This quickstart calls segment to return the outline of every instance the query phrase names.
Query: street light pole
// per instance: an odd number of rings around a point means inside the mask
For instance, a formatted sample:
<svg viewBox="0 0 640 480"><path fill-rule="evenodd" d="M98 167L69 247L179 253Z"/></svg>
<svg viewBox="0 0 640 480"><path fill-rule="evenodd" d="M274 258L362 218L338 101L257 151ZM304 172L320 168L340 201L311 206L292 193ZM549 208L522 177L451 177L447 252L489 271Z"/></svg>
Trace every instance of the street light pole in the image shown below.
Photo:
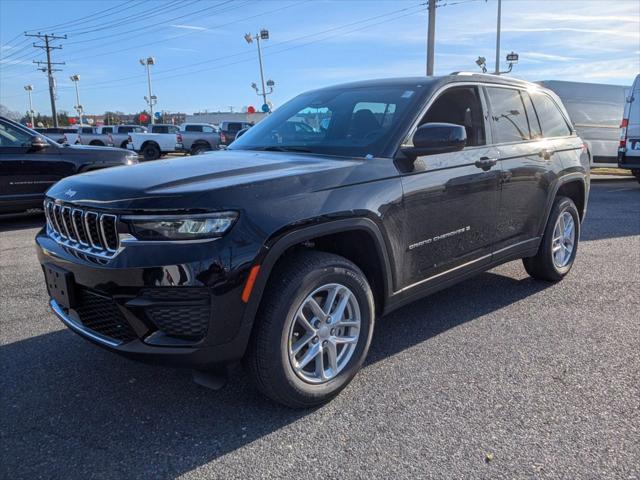
<svg viewBox="0 0 640 480"><path fill-rule="evenodd" d="M148 83L148 97L144 97L147 102L149 106L150 112L150 123L153 124L155 123L153 108L158 98L152 94L152 87L150 70L150 66L155 64L155 60L154 57L149 57L146 59L140 59L140 64L146 67Z"/></svg>
<svg viewBox="0 0 640 480"><path fill-rule="evenodd" d="M34 121L34 113L32 105L32 95L33 85L27 85L23 88L27 91L28 95L29 107L29 112L31 123L31 128L35 128Z"/></svg>
<svg viewBox="0 0 640 480"><path fill-rule="evenodd" d="M79 120L79 124L82 125L83 123L83 108L80 102L79 95L79 88L78 84L81 77L77 74L70 76L70 81L74 82L76 95L76 104L75 108L77 112Z"/></svg>
<svg viewBox="0 0 640 480"><path fill-rule="evenodd" d="M501 1L503 0L498 0L497 23L496 49L495 66L495 74L500 76L500 46L501 24Z"/></svg>
<svg viewBox="0 0 640 480"><path fill-rule="evenodd" d="M255 38L257 45L258 56L262 89L261 93L255 83L251 85L259 96L261 96L263 100L263 106L262 110L266 113L270 113L270 108L267 102L267 96L273 92L273 88L276 83L272 80L267 80L265 83L261 46L261 40L265 40L269 39L269 31L266 29L261 29L259 33L254 36L249 33L244 35L245 41L250 44ZM266 87L271 88L267 93Z"/></svg>

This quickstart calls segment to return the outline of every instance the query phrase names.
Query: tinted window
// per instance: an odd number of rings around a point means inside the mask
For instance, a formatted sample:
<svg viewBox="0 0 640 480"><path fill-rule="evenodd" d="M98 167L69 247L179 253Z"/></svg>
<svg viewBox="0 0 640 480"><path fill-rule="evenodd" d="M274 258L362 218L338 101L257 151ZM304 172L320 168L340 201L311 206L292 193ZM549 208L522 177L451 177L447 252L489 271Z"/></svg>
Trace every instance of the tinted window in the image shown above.
<svg viewBox="0 0 640 480"><path fill-rule="evenodd" d="M299 96L277 109L250 129L232 144L231 149L279 150L280 149L341 156L376 156L383 155L387 146L397 141L398 132L408 120L409 113L415 113L417 102L421 101L422 96L418 92L419 86L372 86L333 88L306 93Z"/></svg>
<svg viewBox="0 0 640 480"><path fill-rule="evenodd" d="M93 129L90 127L84 127L81 129L81 133L85 133L89 134L93 133Z"/></svg>
<svg viewBox="0 0 640 480"><path fill-rule="evenodd" d="M203 127L199 125L188 125L185 127L185 131L190 132L201 132L203 131Z"/></svg>
<svg viewBox="0 0 640 480"><path fill-rule="evenodd" d="M121 133L130 133L134 131L135 127L131 126L122 126L118 127L118 132Z"/></svg>
<svg viewBox="0 0 640 480"><path fill-rule="evenodd" d="M202 130L200 131L207 133L213 133L215 131L213 127L209 126L201 126Z"/></svg>
<svg viewBox="0 0 640 480"><path fill-rule="evenodd" d="M0 123L0 147L24 147L31 140L31 136L29 132L18 129L10 125L6 124Z"/></svg>
<svg viewBox="0 0 640 480"><path fill-rule="evenodd" d="M476 87L455 87L447 90L439 97L433 103L425 116L419 124L442 122L464 126L467 134L467 146L473 146L484 145L486 141L482 104Z"/></svg>
<svg viewBox="0 0 640 480"><path fill-rule="evenodd" d="M113 133L113 127L103 127L102 132L104 134L109 133Z"/></svg>
<svg viewBox="0 0 640 480"><path fill-rule="evenodd" d="M531 135L529 121L521 93L519 90L508 88L497 88L489 87L487 89L491 105L491 117L494 128L494 143L502 143L522 141L532 139Z"/></svg>
<svg viewBox="0 0 640 480"><path fill-rule="evenodd" d="M533 105L531 98L529 94L525 92L521 92L522 97L525 105L525 111L529 124L532 138L536 139L542 137L542 134L538 117Z"/></svg>
<svg viewBox="0 0 640 480"><path fill-rule="evenodd" d="M553 100L546 94L537 92L532 94L534 104L542 129L543 135L546 137L566 136L571 134L571 131L559 109Z"/></svg>
<svg viewBox="0 0 640 480"><path fill-rule="evenodd" d="M243 128L241 123L234 122L230 122L229 124L228 122L228 130L232 132L236 132Z"/></svg>

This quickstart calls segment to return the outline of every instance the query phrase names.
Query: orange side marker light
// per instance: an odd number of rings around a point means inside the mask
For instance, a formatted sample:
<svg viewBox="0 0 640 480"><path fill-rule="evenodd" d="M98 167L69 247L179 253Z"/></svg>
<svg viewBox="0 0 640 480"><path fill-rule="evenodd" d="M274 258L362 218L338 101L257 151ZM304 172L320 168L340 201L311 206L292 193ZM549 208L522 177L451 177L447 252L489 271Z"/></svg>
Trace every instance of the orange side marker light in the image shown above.
<svg viewBox="0 0 640 480"><path fill-rule="evenodd" d="M248 303L250 296L260 269L260 265L256 265L251 268L246 283L243 290L241 298L244 303Z"/></svg>

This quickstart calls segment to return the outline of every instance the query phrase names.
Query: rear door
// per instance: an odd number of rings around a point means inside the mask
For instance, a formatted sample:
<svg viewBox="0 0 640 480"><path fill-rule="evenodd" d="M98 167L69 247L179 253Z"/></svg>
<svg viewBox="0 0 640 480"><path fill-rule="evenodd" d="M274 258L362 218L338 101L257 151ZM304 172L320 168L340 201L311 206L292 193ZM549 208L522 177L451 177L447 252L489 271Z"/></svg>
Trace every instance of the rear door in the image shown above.
<svg viewBox="0 0 640 480"><path fill-rule="evenodd" d="M495 254L497 258L503 255L509 255L515 247L525 249L535 243L539 230L540 220L543 215L550 190L559 171L562 167L556 151L561 150L562 140L547 139L543 138L540 122L528 91L510 86L488 86L484 88L489 102L492 137L499 154L501 169L501 194L495 234Z"/></svg>
<svg viewBox="0 0 640 480"><path fill-rule="evenodd" d="M488 130L485 104L478 86L454 86L444 91L433 102L420 124L442 122L463 125L467 132L467 145L462 151L418 157L413 164L412 170L402 177L406 212L406 243L404 288L415 286L429 279L454 270L464 265L481 266L490 262L499 198L500 168L497 162L497 150L490 145L487 136ZM490 161L483 168L481 161Z"/></svg>

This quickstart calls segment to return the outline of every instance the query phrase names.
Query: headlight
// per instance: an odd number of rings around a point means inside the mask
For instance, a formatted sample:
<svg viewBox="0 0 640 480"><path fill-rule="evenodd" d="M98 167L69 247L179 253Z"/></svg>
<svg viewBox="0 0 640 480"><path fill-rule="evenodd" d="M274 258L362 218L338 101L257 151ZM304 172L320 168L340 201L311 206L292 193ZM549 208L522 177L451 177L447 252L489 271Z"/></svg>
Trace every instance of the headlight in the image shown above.
<svg viewBox="0 0 640 480"><path fill-rule="evenodd" d="M138 162L138 155L136 154L129 154L125 156L125 164L130 165L139 163Z"/></svg>
<svg viewBox="0 0 640 480"><path fill-rule="evenodd" d="M123 221L129 224L132 235L140 240L190 240L220 237L231 228L238 216L237 212L218 212L209 214L187 216L138 216L123 217Z"/></svg>

